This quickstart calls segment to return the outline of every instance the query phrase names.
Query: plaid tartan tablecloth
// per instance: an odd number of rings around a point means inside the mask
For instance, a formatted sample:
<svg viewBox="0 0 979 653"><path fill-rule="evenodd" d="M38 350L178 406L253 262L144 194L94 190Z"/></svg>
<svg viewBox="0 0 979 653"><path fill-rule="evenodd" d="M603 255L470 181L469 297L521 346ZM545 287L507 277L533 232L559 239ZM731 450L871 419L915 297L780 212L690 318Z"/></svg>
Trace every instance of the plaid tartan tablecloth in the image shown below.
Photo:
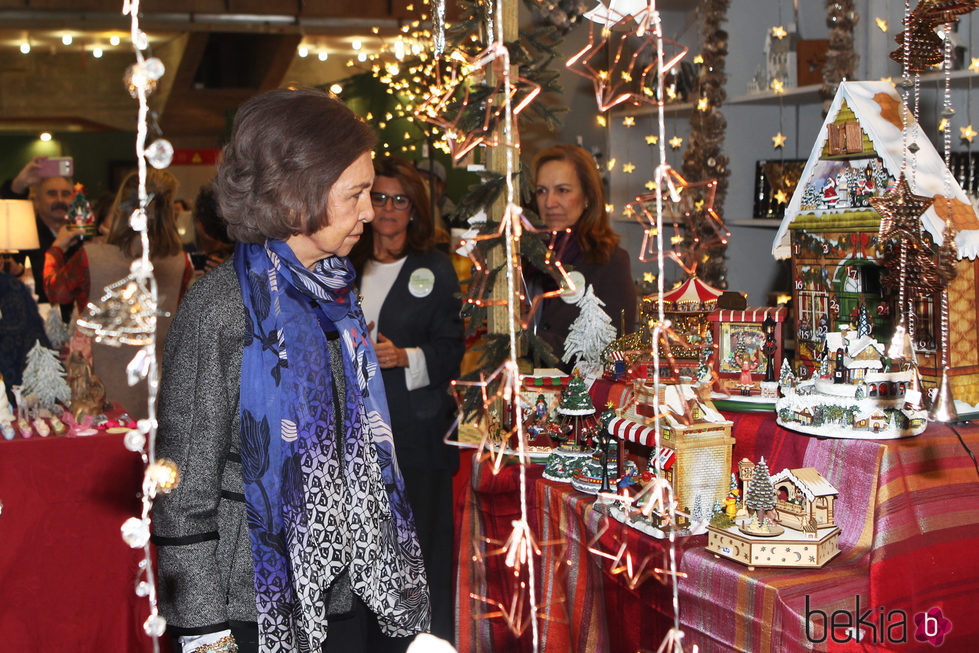
<svg viewBox="0 0 979 653"><path fill-rule="evenodd" d="M679 569L688 575L679 582L679 605L685 650L696 643L702 651L915 650L973 651L979 635L979 472L953 429L934 423L918 437L898 441L822 440L778 428L772 413L731 413L736 440L733 463L744 457L757 461L763 454L773 473L788 468L815 466L839 491L836 507L841 553L821 569L754 569L716 557L705 550L705 535L679 541ZM535 568L535 598L549 618L538 621L538 651L617 652L656 651L672 622L672 590L653 576L633 587L624 573L611 574L612 561L592 551L616 553L624 543L637 565L643 561L666 568L663 544L592 510L594 498L541 478L539 466L528 469L528 520L539 542L547 543ZM501 617L483 618L493 607L470 594L512 606L513 597L520 598L519 581L494 551L508 535L520 513L519 474L514 464L494 476L485 465L473 463L470 482L458 505L459 558L457 591L459 651L533 651L531 628L516 636ZM932 620L943 619L952 625L939 646L915 640L916 618L930 611ZM979 453L979 425L960 425L955 428L971 451ZM827 633L821 614L834 618L841 627ZM862 642L856 643L852 628L863 616ZM898 627L902 614L906 625L904 632Z"/></svg>

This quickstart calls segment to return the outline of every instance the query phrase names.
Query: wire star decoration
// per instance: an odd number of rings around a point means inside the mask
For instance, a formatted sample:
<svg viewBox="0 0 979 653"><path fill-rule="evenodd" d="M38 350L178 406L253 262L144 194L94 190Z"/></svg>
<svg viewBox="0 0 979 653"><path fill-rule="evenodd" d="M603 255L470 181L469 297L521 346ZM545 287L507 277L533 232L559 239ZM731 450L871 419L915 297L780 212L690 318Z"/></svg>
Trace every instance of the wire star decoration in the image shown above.
<svg viewBox="0 0 979 653"><path fill-rule="evenodd" d="M699 182L689 182L673 168L666 166L658 169L657 182L664 184L662 196L664 221L672 218L673 226L672 249L662 254L677 263L687 274L695 274L698 263L706 251L721 244L726 244L730 234L714 208L717 185L717 181L713 179ZM644 229L644 238L640 252L640 261L647 262L660 259L654 238L657 234L656 192L639 194L629 205L633 210L633 215Z"/></svg>
<svg viewBox="0 0 979 653"><path fill-rule="evenodd" d="M613 22L598 27L591 22L588 45L568 59L565 65L570 71L592 81L599 110L604 112L625 102L635 105L656 103L655 88L657 74L656 41L653 31L648 29L648 20L639 16L637 26L632 26L633 16L627 14L619 17ZM676 42L662 38L664 50L663 72L668 71L678 64L688 50ZM606 56L611 58L607 69L600 68L599 61L604 61ZM613 11L610 18L616 18Z"/></svg>
<svg viewBox="0 0 979 653"><path fill-rule="evenodd" d="M498 126L503 117L507 103L511 104L513 117L524 110L541 92L540 84L519 76L514 82L509 82L509 54L505 48L495 43L474 58L457 51L446 61L447 70L442 72L439 64L435 78L440 82L431 88L427 99L416 107L414 114L415 118L438 127L445 133L451 155L456 162L479 145L494 147L501 145ZM479 82L485 78L488 66L495 74L496 83L493 87Z"/></svg>

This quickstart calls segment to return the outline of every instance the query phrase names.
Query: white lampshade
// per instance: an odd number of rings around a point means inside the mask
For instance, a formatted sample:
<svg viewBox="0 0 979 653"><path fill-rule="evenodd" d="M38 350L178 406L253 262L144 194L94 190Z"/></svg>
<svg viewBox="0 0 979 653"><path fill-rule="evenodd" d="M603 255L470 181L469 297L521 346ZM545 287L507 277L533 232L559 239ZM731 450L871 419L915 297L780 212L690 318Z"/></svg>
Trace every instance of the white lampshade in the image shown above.
<svg viewBox="0 0 979 653"><path fill-rule="evenodd" d="M0 251L17 251L35 249L40 247L36 225L33 204L28 200L0 200Z"/></svg>

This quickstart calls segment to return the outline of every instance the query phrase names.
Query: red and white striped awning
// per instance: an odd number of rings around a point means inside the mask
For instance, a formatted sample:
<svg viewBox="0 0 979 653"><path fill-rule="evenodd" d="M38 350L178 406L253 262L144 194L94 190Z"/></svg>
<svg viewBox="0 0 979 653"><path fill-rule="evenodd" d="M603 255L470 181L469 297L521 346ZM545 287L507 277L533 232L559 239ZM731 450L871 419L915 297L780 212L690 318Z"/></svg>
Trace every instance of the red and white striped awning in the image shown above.
<svg viewBox="0 0 979 653"><path fill-rule="evenodd" d="M614 417L610 422L608 428L608 432L619 439L638 443L643 445L652 447L655 443L655 432L653 428L647 427L630 420L619 417Z"/></svg>
<svg viewBox="0 0 979 653"><path fill-rule="evenodd" d="M655 447L655 432L653 428L643 426L633 421L619 417L615 417L609 422L608 429L609 433L620 439L651 447ZM661 469L670 469L676 460L674 449L660 446L658 454Z"/></svg>
<svg viewBox="0 0 979 653"><path fill-rule="evenodd" d="M664 293L663 298L666 310L711 311L716 307L716 299L724 292L705 283L694 275L676 289Z"/></svg>
<svg viewBox="0 0 979 653"><path fill-rule="evenodd" d="M711 321L728 322L763 322L767 317L771 316L776 323L783 322L787 311L783 305L778 307L765 307L747 308L743 310L720 309L711 315Z"/></svg>

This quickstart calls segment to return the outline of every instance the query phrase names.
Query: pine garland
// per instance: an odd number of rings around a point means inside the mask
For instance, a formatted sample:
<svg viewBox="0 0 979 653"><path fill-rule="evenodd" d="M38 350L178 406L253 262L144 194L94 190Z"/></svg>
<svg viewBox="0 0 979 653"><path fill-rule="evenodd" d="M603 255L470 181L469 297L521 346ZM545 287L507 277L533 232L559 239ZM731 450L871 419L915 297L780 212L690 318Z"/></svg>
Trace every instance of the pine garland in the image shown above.
<svg viewBox="0 0 979 653"><path fill-rule="evenodd" d="M726 78L725 63L728 52L728 34L721 27L731 0L706 0L703 4L703 23L701 33L703 62L696 82L694 98L707 98L709 105L707 112L695 108L691 113L689 141L683 155L682 173L689 181L718 180L714 206L719 217L723 219L723 206L730 172L728 168L729 159L722 151L726 129L726 121L720 109L726 97L724 86ZM718 288L727 289L727 270L725 261L726 245L718 245L708 250L706 261L699 264L697 273L700 278ZM714 230L707 216L697 216L692 234L688 234L688 238L695 236L705 240Z"/></svg>

